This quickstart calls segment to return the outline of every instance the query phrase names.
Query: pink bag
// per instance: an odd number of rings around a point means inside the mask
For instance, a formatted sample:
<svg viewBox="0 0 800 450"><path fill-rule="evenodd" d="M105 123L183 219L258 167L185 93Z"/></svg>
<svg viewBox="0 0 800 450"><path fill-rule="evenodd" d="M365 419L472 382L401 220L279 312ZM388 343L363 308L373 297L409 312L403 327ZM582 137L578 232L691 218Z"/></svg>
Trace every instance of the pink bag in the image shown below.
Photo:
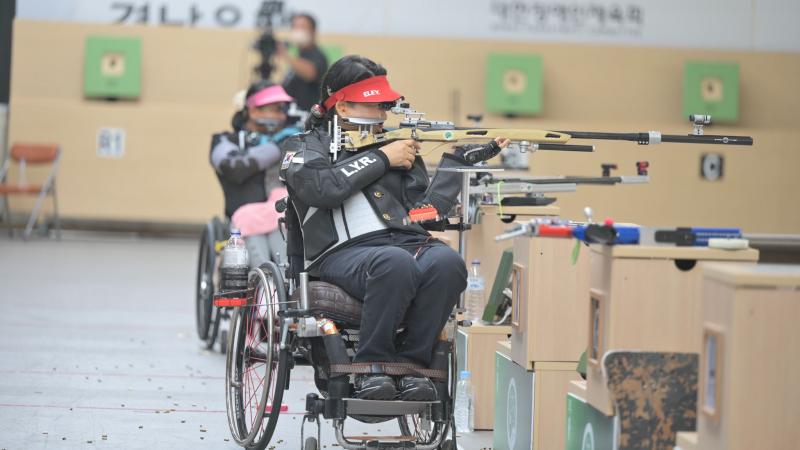
<svg viewBox="0 0 800 450"><path fill-rule="evenodd" d="M233 213L232 220L234 226L239 229L243 237L269 233L277 229L278 223L278 219L284 215L283 213L278 213L275 208L275 203L288 195L288 191L284 188L276 188L271 191L267 202L250 203L240 207Z"/></svg>

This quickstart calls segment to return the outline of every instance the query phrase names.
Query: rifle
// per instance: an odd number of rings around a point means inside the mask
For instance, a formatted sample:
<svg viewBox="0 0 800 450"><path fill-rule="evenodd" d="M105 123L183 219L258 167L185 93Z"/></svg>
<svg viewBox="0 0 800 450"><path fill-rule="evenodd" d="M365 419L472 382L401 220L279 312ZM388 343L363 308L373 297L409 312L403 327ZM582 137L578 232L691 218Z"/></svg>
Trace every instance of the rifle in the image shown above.
<svg viewBox="0 0 800 450"><path fill-rule="evenodd" d="M496 237L496 241L506 240L518 236L534 236L558 238L574 238L587 244L594 243L608 245L646 245L691 247L709 247L735 249L748 247L748 242L739 228L688 228L660 227L644 227L628 224L615 224L609 220L603 224L566 222L556 220L548 221L535 219L528 223L522 224L507 232Z"/></svg>
<svg viewBox="0 0 800 450"><path fill-rule="evenodd" d="M545 177L495 177L490 173L479 173L477 177L471 180L469 192L471 197L477 197L485 204L496 204L512 206L518 205L533 206L540 206L549 204L555 201L555 198L544 197L545 193L570 192L575 192L578 185L605 185L609 186L619 184L648 184L650 180L646 169L639 169L637 175L623 176L614 176L606 175L599 177L569 176ZM524 194L524 197L506 197L506 195ZM637 166L644 167L646 162L638 162ZM617 166L604 164L604 169L608 166Z"/></svg>
<svg viewBox="0 0 800 450"><path fill-rule="evenodd" d="M399 140L412 139L422 142L454 143L468 141L488 141L500 137L506 137L519 147L521 152L543 150L591 152L595 150L593 145L568 144L572 139L589 140L620 140L636 142L640 145L653 145L663 143L686 143L753 146L753 138L749 136L704 135L704 127L712 124L710 115L692 115L688 118L693 125L692 133L685 135L665 135L658 131L627 133L573 131L557 131L505 128L471 128L457 127L450 121L431 121L425 119L425 113L410 109L409 104L398 101L394 106L388 108L391 113L405 115L397 129L386 129L378 133L372 132L372 128L383 122L359 119L343 119L349 123L357 126L359 130L343 131L335 115L330 132L332 137L330 150L335 159L340 151L357 151L365 147Z"/></svg>
<svg viewBox="0 0 800 450"><path fill-rule="evenodd" d="M710 247L734 249L748 247L747 235L738 228L680 227L643 227L631 224L616 224L607 219L603 224L592 223L592 210L587 207L584 211L587 217L587 222L575 222L556 219L533 219L527 223L521 224L495 238L496 242L520 236L535 236L557 238L574 238L587 244L593 243L608 245L641 245Z"/></svg>

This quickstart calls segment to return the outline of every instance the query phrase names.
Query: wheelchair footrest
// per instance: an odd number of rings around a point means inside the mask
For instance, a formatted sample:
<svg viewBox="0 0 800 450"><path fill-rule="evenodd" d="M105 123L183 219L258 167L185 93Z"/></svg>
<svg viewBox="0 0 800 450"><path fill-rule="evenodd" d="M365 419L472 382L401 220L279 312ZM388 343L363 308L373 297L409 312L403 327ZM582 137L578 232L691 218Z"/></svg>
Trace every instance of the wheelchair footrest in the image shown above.
<svg viewBox="0 0 800 450"><path fill-rule="evenodd" d="M386 401L380 400L368 400L349 398L344 398L346 413L350 415L381 416L394 416L409 415L429 413L432 406L439 403L439 401L432 401L428 402L422 401L413 401L391 400Z"/></svg>
<svg viewBox="0 0 800 450"><path fill-rule="evenodd" d="M371 442L375 441L386 442L412 442L412 443L416 441L416 437L412 436L346 436L345 439L352 441L358 441Z"/></svg>

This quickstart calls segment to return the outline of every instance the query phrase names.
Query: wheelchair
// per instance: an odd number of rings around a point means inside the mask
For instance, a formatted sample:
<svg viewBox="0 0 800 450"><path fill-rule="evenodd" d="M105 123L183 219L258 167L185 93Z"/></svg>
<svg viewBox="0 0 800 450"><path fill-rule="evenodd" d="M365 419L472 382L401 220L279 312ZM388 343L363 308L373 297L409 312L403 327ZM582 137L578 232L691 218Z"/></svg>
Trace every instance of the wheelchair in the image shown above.
<svg viewBox="0 0 800 450"><path fill-rule="evenodd" d="M196 283L196 325L198 337L204 344L206 349L212 349L220 333L222 322L227 319L228 311L214 307L213 302L214 293L219 290L220 282L219 268L221 263L220 253L228 238L229 227L227 222L215 216L205 225L200 239ZM221 348L224 353L227 337L223 329L221 339Z"/></svg>
<svg viewBox="0 0 800 450"><path fill-rule="evenodd" d="M290 252L288 262L283 267L269 261L249 273L245 295L234 296L217 293L213 304L222 309L228 309L231 317L225 376L227 417L233 439L243 448L261 450L266 448L274 433L281 410L284 391L289 387L291 370L299 364L313 367L317 392L307 394L301 429L301 445L304 450L320 450L321 417L332 421L338 445L347 450L392 449L455 449L454 403L456 382L456 355L453 341L458 325L454 315L442 333L434 351L433 363L427 368L401 363L356 364L351 361L357 349L362 304L339 287L311 278L308 273L295 269L303 267L303 258ZM396 375L415 374L430 377L438 391L436 401L366 400L352 398L354 374L374 372ZM348 419L370 423L397 421L401 434L397 436L345 436L344 425ZM287 220L292 212L289 198L277 207L286 211ZM291 220L282 222L289 240L293 239ZM317 430L306 437L306 425Z"/></svg>

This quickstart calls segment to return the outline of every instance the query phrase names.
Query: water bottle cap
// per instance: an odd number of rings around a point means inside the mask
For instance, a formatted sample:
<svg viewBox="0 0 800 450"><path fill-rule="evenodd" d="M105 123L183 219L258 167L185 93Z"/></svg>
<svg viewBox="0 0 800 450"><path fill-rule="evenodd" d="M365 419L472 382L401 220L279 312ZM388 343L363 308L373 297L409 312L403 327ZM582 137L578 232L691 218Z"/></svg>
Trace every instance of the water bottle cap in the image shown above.
<svg viewBox="0 0 800 450"><path fill-rule="evenodd" d="M471 377L471 372L466 370L460 372L460 379L463 380Z"/></svg>
<svg viewBox="0 0 800 450"><path fill-rule="evenodd" d="M478 259L474 259L473 261L472 259L472 265L480 265L480 261Z"/></svg>
<svg viewBox="0 0 800 450"><path fill-rule="evenodd" d="M236 228L232 228L231 231L231 235L234 236L239 236L241 235L240 230Z"/></svg>

